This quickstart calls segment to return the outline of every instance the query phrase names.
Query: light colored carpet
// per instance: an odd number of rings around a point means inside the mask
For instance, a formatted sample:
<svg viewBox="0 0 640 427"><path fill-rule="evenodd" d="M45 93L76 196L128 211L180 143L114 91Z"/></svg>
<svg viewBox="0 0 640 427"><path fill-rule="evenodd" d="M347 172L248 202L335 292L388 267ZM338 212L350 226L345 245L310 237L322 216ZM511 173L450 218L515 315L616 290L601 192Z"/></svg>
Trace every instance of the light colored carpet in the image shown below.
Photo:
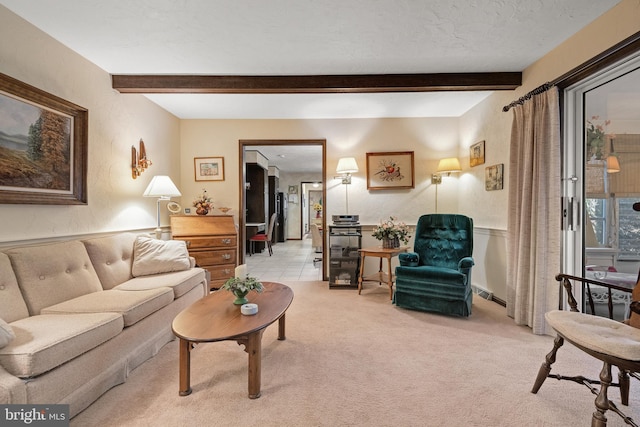
<svg viewBox="0 0 640 427"><path fill-rule="evenodd" d="M247 398L247 355L236 342L201 344L192 352L192 395L185 397L178 396L178 349L176 340L165 346L159 354L131 373L126 383L112 389L71 421L71 426L435 426L585 426L590 424L594 397L586 387L571 382L548 379L536 396L530 390L539 367L552 345L552 337L532 335L529 328L516 326L506 315L503 307L475 296L472 317L464 319L406 310L395 307L389 300L387 287L367 283L360 297L355 290L329 289L326 282L288 282L296 294L287 314L287 341L277 341L277 324L270 326L263 335L262 397L253 401ZM552 372L572 375L581 374L597 378L602 365L567 343L560 351ZM640 420L640 384L632 381L631 408L624 408L635 420ZM609 426L625 425L615 413L608 413ZM619 404L618 389L610 390L610 397Z"/></svg>

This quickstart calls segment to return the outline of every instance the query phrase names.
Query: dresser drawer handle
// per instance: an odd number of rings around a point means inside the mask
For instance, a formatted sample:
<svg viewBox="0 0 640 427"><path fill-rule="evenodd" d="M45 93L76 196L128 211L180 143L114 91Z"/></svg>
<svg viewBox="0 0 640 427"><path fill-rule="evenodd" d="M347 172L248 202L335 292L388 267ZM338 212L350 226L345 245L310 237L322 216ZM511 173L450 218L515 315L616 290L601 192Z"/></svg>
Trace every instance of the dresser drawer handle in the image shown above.
<svg viewBox="0 0 640 427"><path fill-rule="evenodd" d="M224 260L228 260L231 259L231 254L223 254L222 257Z"/></svg>
<svg viewBox="0 0 640 427"><path fill-rule="evenodd" d="M231 270L229 269L225 269L223 270L224 274L225 274L227 275L231 273Z"/></svg>
<svg viewBox="0 0 640 427"><path fill-rule="evenodd" d="M222 243L227 245L231 244L231 239L227 238L223 239L222 238Z"/></svg>

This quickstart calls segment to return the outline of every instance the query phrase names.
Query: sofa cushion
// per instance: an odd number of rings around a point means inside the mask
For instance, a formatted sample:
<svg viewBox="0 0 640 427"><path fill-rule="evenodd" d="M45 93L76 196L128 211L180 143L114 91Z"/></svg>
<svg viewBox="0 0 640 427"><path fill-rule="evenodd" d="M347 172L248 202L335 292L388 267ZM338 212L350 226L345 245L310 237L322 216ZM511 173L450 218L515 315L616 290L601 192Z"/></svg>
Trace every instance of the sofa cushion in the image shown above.
<svg viewBox="0 0 640 427"><path fill-rule="evenodd" d="M79 241L66 242L11 249L6 251L9 257L25 301L31 315L38 315L43 308L83 295L102 290L100 282L83 243Z"/></svg>
<svg viewBox="0 0 640 427"><path fill-rule="evenodd" d="M132 325L152 313L169 304L173 301L173 292L171 288L163 288L135 291L109 290L85 295L45 308L42 310L42 314L98 313L105 312L117 313L123 316L125 328Z"/></svg>
<svg viewBox="0 0 640 427"><path fill-rule="evenodd" d="M21 292L8 256L4 253L0 253L0 317L9 323L29 316L29 312Z"/></svg>
<svg viewBox="0 0 640 427"><path fill-rule="evenodd" d="M115 235L89 239L83 241L90 258L104 290L110 289L128 280L132 277L133 248L137 235L133 233L120 233Z"/></svg>
<svg viewBox="0 0 640 427"><path fill-rule="evenodd" d="M176 240L165 241L141 236L138 236L134 244L134 253L132 271L134 277L177 271L182 271L190 268L190 263L189 254L184 241Z"/></svg>
<svg viewBox="0 0 640 427"><path fill-rule="evenodd" d="M15 333L9 324L0 318L0 350L6 346L15 339Z"/></svg>
<svg viewBox="0 0 640 427"><path fill-rule="evenodd" d="M0 350L0 364L10 373L21 378L30 378L48 371L82 354L119 334L123 328L123 317L115 313L91 313L93 314L55 315L39 315L17 320L11 324L17 338Z"/></svg>
<svg viewBox="0 0 640 427"><path fill-rule="evenodd" d="M200 268L193 268L188 270L161 274L137 277L131 279L115 287L116 290L133 291L166 287L172 288L174 293L174 298L178 298L197 286L202 286L206 293L206 280L204 270Z"/></svg>

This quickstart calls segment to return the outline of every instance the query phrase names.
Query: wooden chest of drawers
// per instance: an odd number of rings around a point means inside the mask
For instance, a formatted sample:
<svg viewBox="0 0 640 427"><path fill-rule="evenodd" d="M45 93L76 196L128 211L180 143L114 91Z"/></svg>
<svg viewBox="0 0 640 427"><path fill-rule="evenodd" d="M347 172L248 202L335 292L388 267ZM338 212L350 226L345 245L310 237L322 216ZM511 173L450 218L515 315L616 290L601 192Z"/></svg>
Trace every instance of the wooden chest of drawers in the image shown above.
<svg viewBox="0 0 640 427"><path fill-rule="evenodd" d="M190 255L195 258L197 265L207 270L210 274L210 288L219 288L229 278L234 276L237 259L237 231L232 215L208 215L204 216L184 215L171 215L171 228L173 240L185 240Z"/></svg>

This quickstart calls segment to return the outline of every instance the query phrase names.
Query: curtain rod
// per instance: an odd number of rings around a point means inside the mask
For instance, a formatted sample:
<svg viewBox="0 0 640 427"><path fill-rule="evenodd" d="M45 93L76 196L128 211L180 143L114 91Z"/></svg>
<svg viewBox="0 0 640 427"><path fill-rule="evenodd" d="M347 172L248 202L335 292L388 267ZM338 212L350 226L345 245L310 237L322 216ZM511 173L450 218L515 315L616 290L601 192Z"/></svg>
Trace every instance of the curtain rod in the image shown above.
<svg viewBox="0 0 640 427"><path fill-rule="evenodd" d="M545 92L555 85L555 82L547 82L542 85L534 89L518 99L503 107L502 112L508 112L511 108L522 104L533 96Z"/></svg>

